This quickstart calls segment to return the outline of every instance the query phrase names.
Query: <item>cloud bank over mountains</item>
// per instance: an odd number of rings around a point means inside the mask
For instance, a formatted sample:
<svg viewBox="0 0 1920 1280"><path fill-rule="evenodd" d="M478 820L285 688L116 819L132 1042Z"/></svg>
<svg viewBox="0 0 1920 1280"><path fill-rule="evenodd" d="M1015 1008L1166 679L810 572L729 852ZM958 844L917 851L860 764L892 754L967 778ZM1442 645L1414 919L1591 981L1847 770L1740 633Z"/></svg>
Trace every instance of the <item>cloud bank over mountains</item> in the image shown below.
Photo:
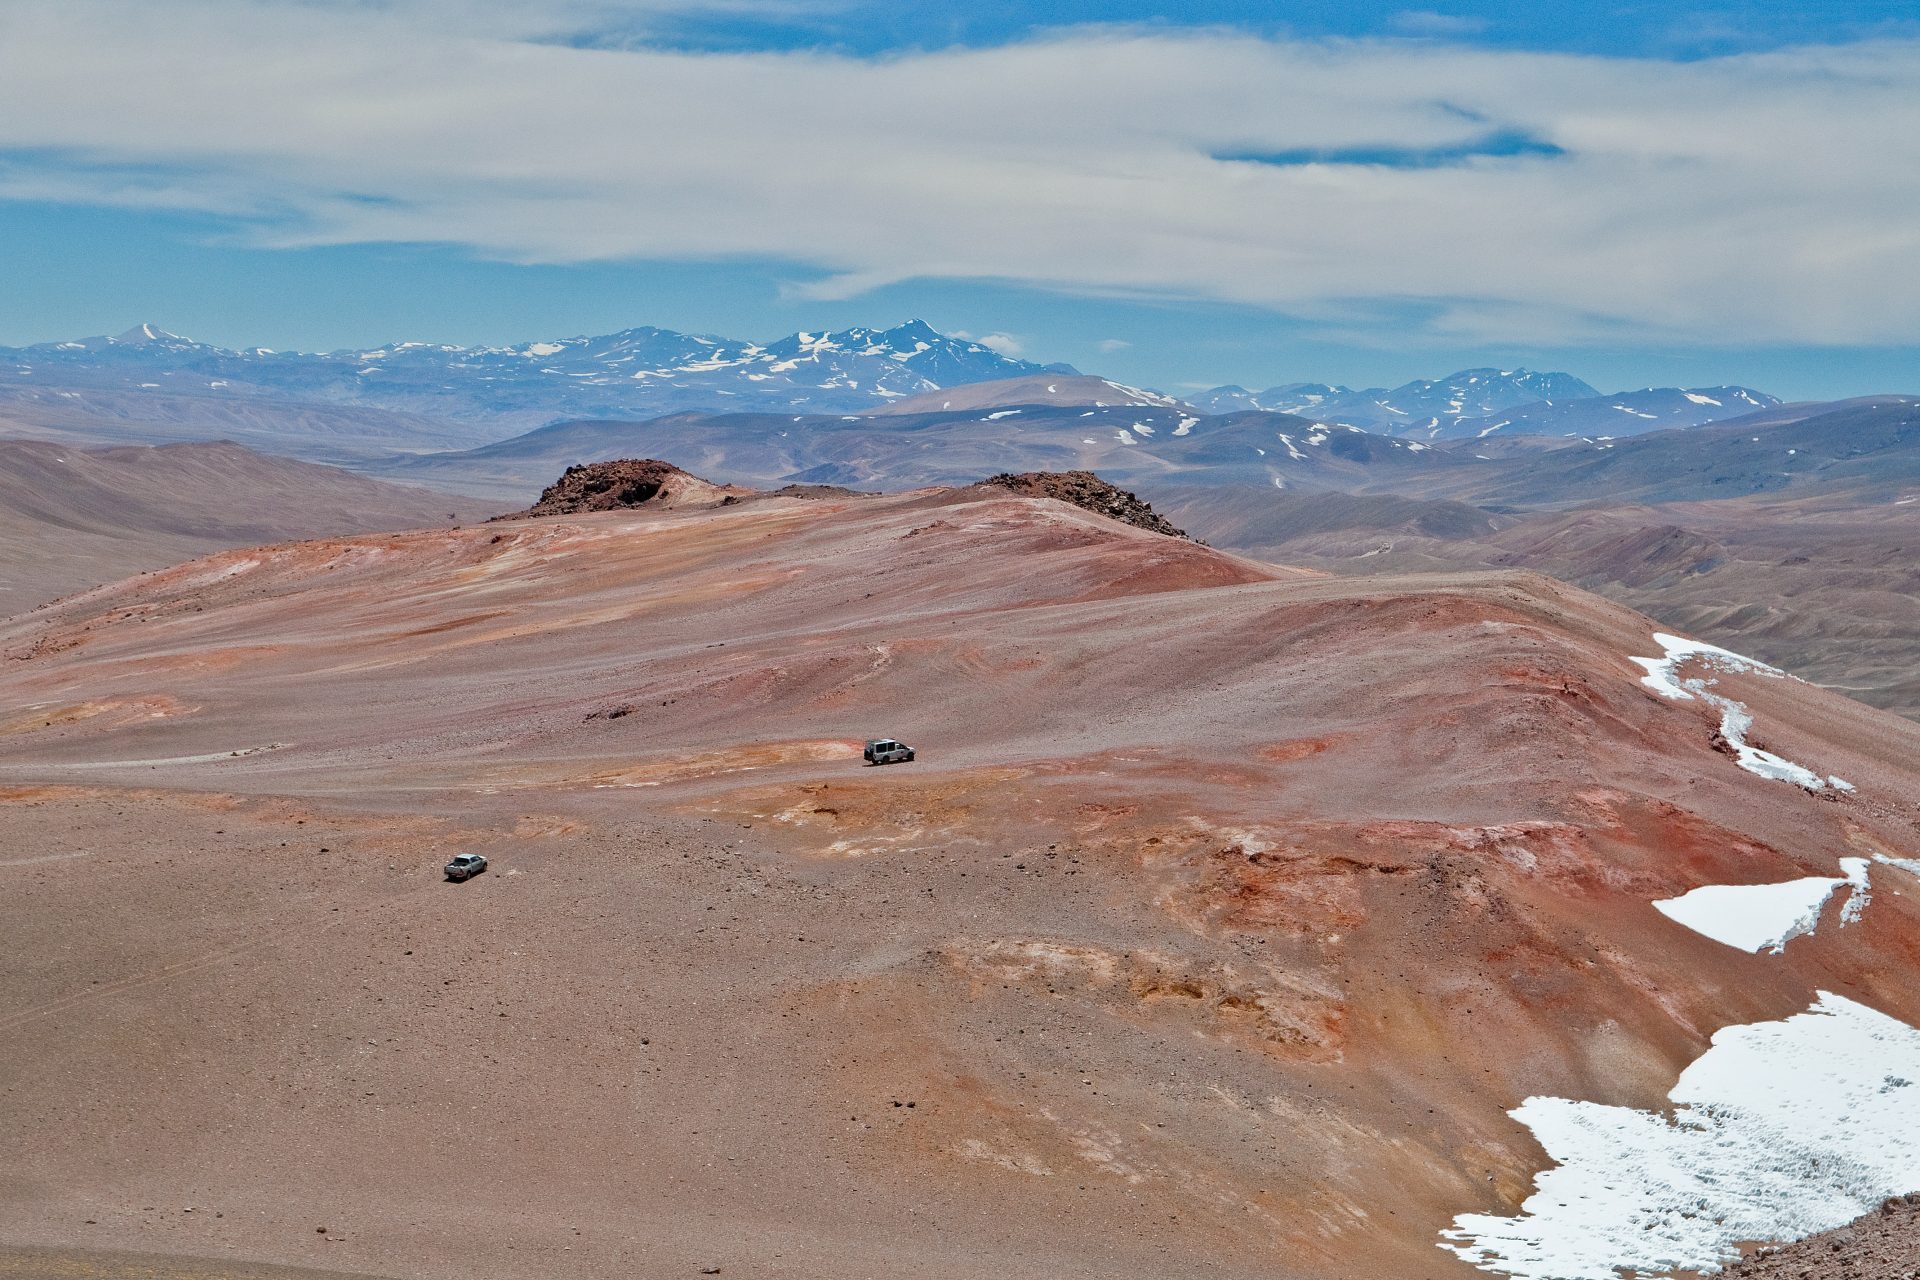
<svg viewBox="0 0 1920 1280"><path fill-rule="evenodd" d="M1003 46L862 58L820 51L705 52L648 45L645 26L675 6L573 3L533 6L183 0L162 7L104 0L16 0L0 12L0 197L206 214L261 246L444 242L515 262L762 259L781 266L802 296L837 300L907 279L1000 280L1074 292L1251 303L1359 335L1389 327L1468 341L1900 344L1920 336L1920 41L1880 40L1679 62L1478 48L1455 37L1310 42L1215 31L1078 27Z"/></svg>

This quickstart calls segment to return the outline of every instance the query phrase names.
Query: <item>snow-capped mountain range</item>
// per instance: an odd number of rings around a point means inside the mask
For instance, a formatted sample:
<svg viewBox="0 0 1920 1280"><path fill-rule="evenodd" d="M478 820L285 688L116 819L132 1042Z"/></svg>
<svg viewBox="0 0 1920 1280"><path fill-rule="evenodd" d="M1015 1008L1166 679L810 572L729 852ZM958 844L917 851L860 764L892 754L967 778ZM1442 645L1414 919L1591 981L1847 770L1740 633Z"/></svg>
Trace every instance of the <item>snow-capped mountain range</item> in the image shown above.
<svg viewBox="0 0 1920 1280"><path fill-rule="evenodd" d="M1481 368L1462 371L1443 378L1414 380L1394 389L1376 388L1358 389L1318 383L1283 384L1257 393L1233 386L1215 388L1191 399L1193 403L1216 412L1254 408L1293 413L1374 428L1395 429L1427 418L1477 416L1536 401L1589 398L1602 393L1578 378L1566 373Z"/></svg>
<svg viewBox="0 0 1920 1280"><path fill-rule="evenodd" d="M1419 440L1472 438L1493 434L1556 434L1624 436L1662 428L1698 425L1779 405L1779 399L1744 387L1658 388L1607 395L1567 373L1481 368L1462 371L1441 379L1412 381L1397 388L1354 389L1319 383L1286 384L1255 393L1237 386L1218 387L1189 397L1190 403L1214 413L1256 409L1287 412Z"/></svg>
<svg viewBox="0 0 1920 1280"><path fill-rule="evenodd" d="M0 384L160 390L177 394L262 397L363 405L462 419L507 415L535 416L548 421L572 417L647 417L689 409L855 411L947 387L1045 372L1075 373L1068 365L1044 366L1006 356L984 345L940 333L916 319L893 328L798 333L764 344L644 326L613 333L488 348L403 341L377 348L313 354L255 348L241 351L210 347L145 323L118 335L0 350Z"/></svg>
<svg viewBox="0 0 1920 1280"><path fill-rule="evenodd" d="M1029 363L915 320L890 328L798 333L763 343L642 326L603 336L582 336L495 347L406 342L319 354L211 347L146 323L114 336L0 349L0 395L128 392L399 411L451 422L514 430L575 419L640 420L681 412L864 413L927 397L960 386L975 387L953 405L1108 401L1108 388L1129 393L1131 403L1191 404L1205 415L1270 410L1422 441L1520 434L1619 436L1715 421L1778 405L1776 398L1742 387L1652 389L1605 396L1570 373L1480 368L1384 389L1295 382L1256 392L1228 385L1175 401L1158 393L1080 376L1069 365Z"/></svg>

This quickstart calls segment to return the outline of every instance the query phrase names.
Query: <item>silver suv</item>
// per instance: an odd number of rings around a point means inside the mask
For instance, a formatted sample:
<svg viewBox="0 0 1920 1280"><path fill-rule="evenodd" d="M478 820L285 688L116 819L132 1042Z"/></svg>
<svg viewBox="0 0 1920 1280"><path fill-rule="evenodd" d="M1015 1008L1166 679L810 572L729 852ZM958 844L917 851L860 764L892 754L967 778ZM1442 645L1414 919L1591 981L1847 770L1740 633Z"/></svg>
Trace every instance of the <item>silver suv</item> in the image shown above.
<svg viewBox="0 0 1920 1280"><path fill-rule="evenodd" d="M874 765L907 762L915 760L915 752L911 747L892 739L868 740L863 754L865 761Z"/></svg>
<svg viewBox="0 0 1920 1280"><path fill-rule="evenodd" d="M444 869L446 879L455 882L464 881L487 870L488 863L483 854L463 853L455 856L447 863Z"/></svg>

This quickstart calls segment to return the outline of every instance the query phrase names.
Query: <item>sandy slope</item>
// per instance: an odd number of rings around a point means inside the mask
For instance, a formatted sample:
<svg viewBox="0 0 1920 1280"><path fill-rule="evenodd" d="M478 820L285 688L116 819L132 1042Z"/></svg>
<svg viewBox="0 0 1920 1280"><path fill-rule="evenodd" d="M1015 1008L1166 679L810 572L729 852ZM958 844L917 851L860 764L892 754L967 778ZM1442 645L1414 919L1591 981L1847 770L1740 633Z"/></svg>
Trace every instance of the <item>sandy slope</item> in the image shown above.
<svg viewBox="0 0 1920 1280"><path fill-rule="evenodd" d="M1753 497L1649 506L1629 504L1497 519L1460 504L1328 494L1295 497L1186 491L1170 495L1149 491L1158 504L1214 544L1348 574L1477 567L1522 567L1553 575L1622 602L1667 624L1759 657L1879 707L1920 719L1920 530L1920 497L1896 488L1893 494L1838 494L1812 498Z"/></svg>
<svg viewBox="0 0 1920 1280"><path fill-rule="evenodd" d="M472 499L382 482L330 467L267 456L228 442L88 449L42 441L0 440L0 614L23 612L52 598L214 550L288 538L326 536L384 528L405 528L483 518L493 509Z"/></svg>
<svg viewBox="0 0 1920 1280"><path fill-rule="evenodd" d="M1699 885L1829 875L1841 853L1919 855L1915 726L1798 682L1723 674L1768 748L1857 784L1825 799L1742 771L1713 747L1709 709L1656 698L1627 658L1656 652L1644 618L1544 578L1511 573L1330 580L1122 527L1060 504L979 490L860 500L767 500L699 512L600 515L229 552L87 595L0 629L0 696L23 709L0 727L0 928L12 942L0 1005L0 1115L19 1150L0 1183L0 1243L291 1264L388 1275L1028 1276L1470 1276L1434 1242L1457 1212L1512 1212L1542 1160L1507 1110L1534 1093L1653 1107L1719 1027L1795 1013L1824 988L1919 1022L1920 903L1885 891L1859 925L1798 940L1781 957L1747 955L1682 929L1650 905ZM885 732L920 748L916 766L863 769L858 741ZM495 870L466 887L441 884L436 867L460 848L487 851Z"/></svg>

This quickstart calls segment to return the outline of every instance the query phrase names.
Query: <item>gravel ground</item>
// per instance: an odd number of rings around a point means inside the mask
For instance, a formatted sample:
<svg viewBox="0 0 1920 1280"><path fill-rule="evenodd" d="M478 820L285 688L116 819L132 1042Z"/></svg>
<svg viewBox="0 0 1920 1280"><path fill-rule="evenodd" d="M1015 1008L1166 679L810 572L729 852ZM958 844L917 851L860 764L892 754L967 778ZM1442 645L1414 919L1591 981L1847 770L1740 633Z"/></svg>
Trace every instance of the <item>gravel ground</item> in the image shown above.
<svg viewBox="0 0 1920 1280"><path fill-rule="evenodd" d="M1725 1269L1727 1280L1913 1280L1920 1275L1920 1194L1887 1201L1879 1210L1844 1227L1791 1244L1768 1248Z"/></svg>

